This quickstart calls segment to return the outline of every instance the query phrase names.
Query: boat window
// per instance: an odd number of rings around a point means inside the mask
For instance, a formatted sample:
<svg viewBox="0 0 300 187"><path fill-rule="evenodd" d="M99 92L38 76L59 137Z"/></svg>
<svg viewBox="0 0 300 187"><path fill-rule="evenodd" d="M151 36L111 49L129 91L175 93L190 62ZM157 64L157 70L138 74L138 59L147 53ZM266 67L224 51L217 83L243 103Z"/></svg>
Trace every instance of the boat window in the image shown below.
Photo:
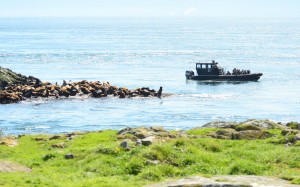
<svg viewBox="0 0 300 187"><path fill-rule="evenodd" d="M210 64L207 65L208 69L208 72L211 72L212 65Z"/></svg>
<svg viewBox="0 0 300 187"><path fill-rule="evenodd" d="M196 68L201 68L201 66L202 65L198 64L197 63Z"/></svg>
<svg viewBox="0 0 300 187"><path fill-rule="evenodd" d="M202 64L202 69L206 69L206 64Z"/></svg>

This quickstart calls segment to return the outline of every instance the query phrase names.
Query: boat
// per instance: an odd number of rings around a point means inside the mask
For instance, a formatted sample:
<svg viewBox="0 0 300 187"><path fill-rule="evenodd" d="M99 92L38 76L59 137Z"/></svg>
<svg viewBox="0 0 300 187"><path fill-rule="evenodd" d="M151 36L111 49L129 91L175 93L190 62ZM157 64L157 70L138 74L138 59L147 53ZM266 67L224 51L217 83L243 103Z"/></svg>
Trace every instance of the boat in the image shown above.
<svg viewBox="0 0 300 187"><path fill-rule="evenodd" d="M192 71L186 71L185 73L186 79L191 80L206 80L227 81L257 81L264 74L260 73L251 73L250 70L241 70L234 68L232 72L227 71L225 74L224 68L221 68L218 64L218 63L213 60L212 61L211 63L196 63L196 67L197 75Z"/></svg>

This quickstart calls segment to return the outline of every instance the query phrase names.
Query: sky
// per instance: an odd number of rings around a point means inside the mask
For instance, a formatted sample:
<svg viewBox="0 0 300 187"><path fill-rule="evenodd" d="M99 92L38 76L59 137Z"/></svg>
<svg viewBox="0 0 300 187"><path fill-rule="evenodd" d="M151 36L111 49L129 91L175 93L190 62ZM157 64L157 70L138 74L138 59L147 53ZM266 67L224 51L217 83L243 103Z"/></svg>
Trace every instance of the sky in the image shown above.
<svg viewBox="0 0 300 187"><path fill-rule="evenodd" d="M212 18L296 18L300 18L300 0L0 0L0 17L189 17Z"/></svg>

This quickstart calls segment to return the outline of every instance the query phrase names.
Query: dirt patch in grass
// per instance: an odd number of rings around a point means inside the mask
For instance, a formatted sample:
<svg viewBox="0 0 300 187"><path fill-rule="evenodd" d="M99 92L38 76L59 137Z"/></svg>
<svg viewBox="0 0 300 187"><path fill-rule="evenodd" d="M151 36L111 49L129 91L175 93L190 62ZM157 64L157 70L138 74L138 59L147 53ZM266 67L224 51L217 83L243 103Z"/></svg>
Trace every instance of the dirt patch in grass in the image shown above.
<svg viewBox="0 0 300 187"><path fill-rule="evenodd" d="M25 166L15 163L7 161L0 161L0 172L31 172L31 169Z"/></svg>

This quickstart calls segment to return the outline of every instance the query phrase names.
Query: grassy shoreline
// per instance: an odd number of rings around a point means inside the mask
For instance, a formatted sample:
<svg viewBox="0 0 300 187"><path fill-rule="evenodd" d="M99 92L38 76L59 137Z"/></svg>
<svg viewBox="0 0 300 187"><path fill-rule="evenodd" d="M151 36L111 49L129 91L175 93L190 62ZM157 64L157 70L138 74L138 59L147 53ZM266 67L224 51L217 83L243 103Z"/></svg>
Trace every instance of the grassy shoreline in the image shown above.
<svg viewBox="0 0 300 187"><path fill-rule="evenodd" d="M300 145L299 141L287 146L286 142L291 134L284 133L287 129L274 128L270 129L259 129L262 133L267 133L268 137L260 138L241 139L226 138L218 139L217 134L231 128L210 127L179 131L166 131L161 128L142 128L127 130L122 133L114 130L107 130L95 132L60 134L62 135L29 135L21 136L11 141L17 141L18 145L11 147L4 145L0 145L0 161L8 161L30 167L32 172L0 172L0 186L141 186L166 180L196 175L208 176L219 175L248 175L273 176L286 179L295 184L300 184ZM153 141L146 145L136 145L140 138L144 138L145 133L150 133ZM241 132L245 131L249 132L256 131L245 125L233 127ZM70 153L75 157L67 160L65 156ZM127 146L119 146L124 140ZM298 130L289 129L289 132L297 132Z"/></svg>

